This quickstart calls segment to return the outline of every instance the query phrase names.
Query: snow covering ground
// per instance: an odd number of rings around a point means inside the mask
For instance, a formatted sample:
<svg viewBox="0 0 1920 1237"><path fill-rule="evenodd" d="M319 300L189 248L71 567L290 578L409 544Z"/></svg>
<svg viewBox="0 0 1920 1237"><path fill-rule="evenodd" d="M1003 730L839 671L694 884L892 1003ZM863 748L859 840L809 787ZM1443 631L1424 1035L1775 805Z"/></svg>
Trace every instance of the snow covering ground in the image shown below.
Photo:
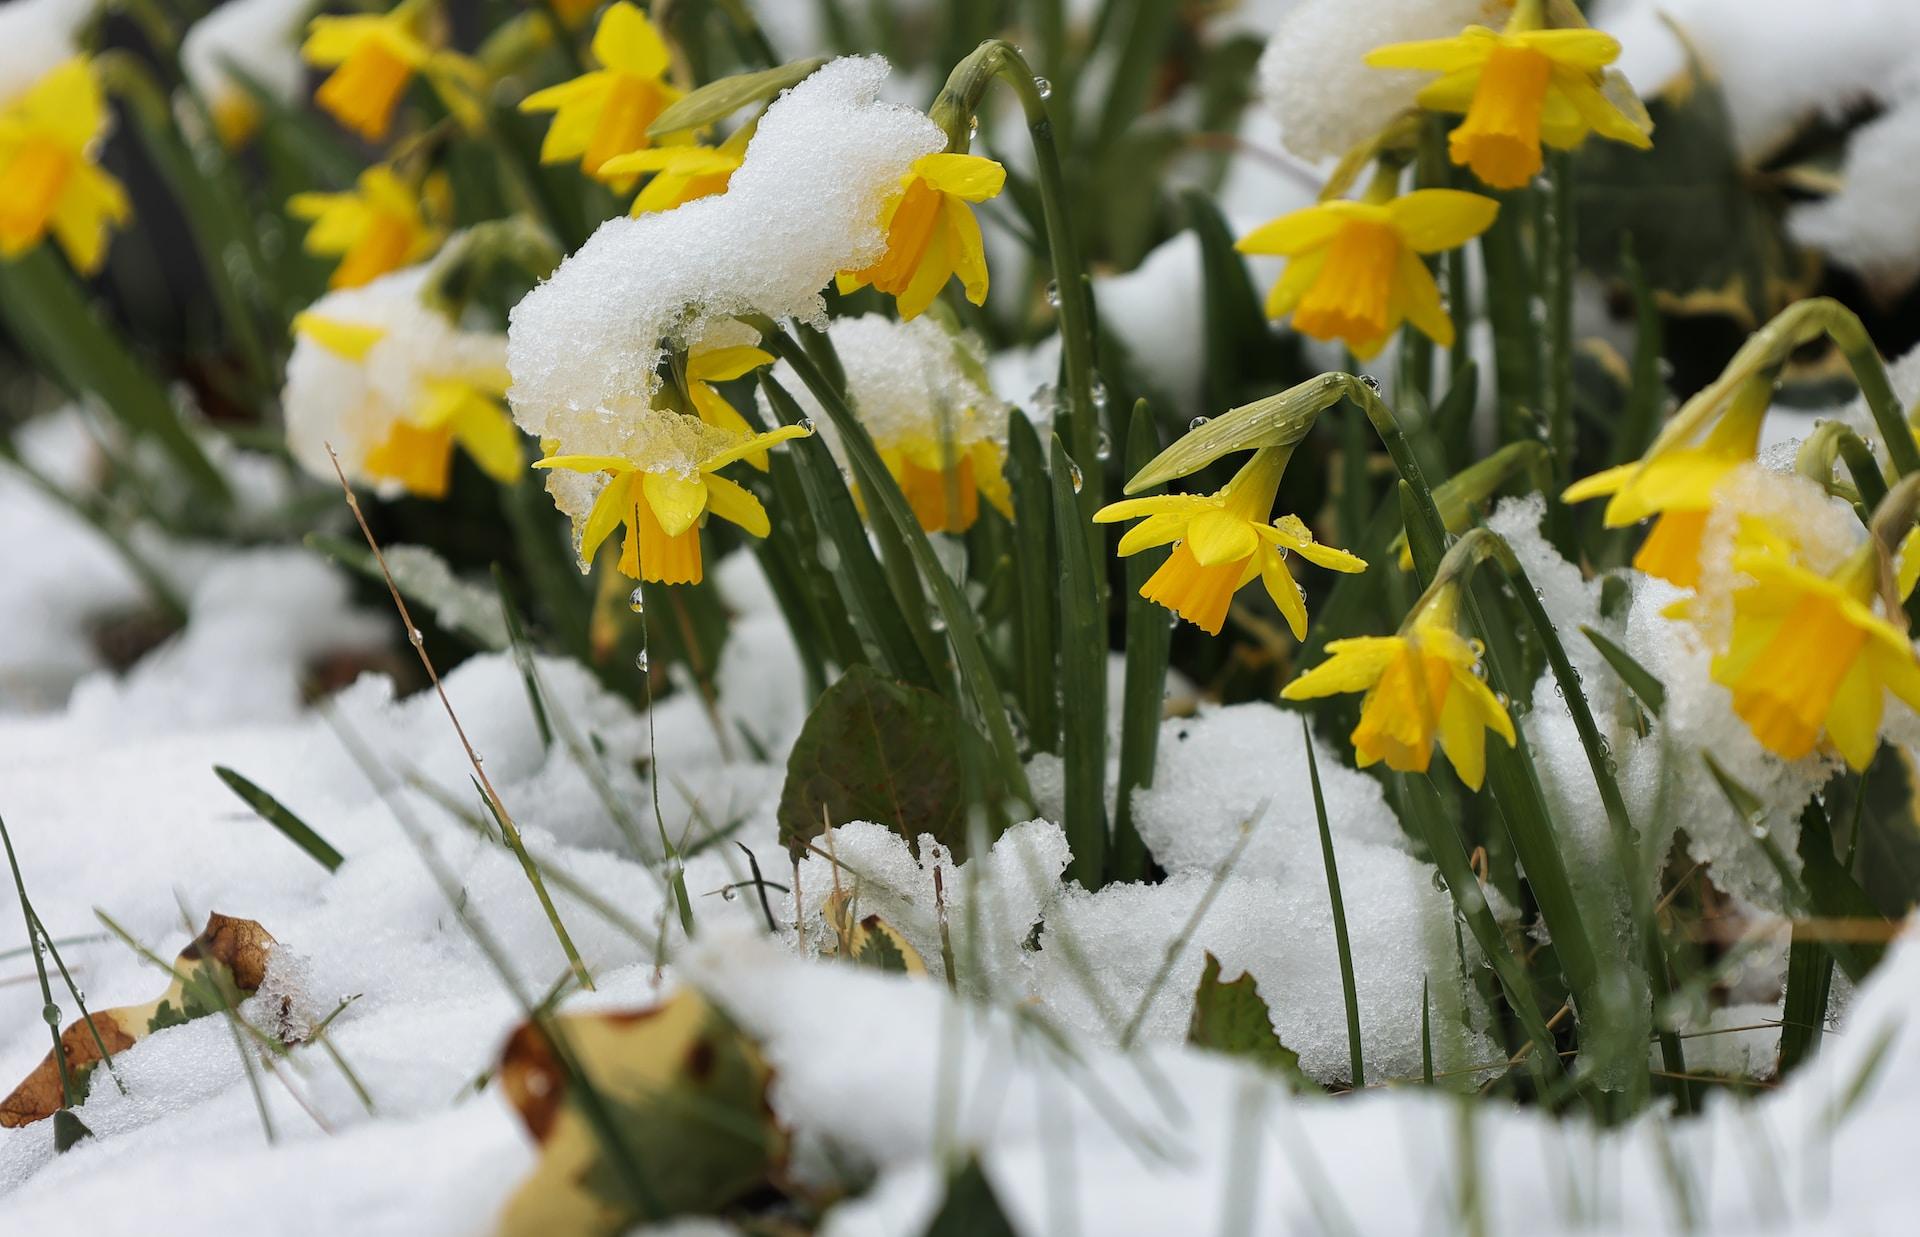
<svg viewBox="0 0 1920 1237"><path fill-rule="evenodd" d="M829 1234L913 1233L937 1204L943 1156L973 1146L1023 1232L1445 1231L1477 1206L1487 1232L1900 1232L1920 1200L1905 1154L1920 1093L1920 944L1900 943L1813 1063L1781 1089L1745 1105L1721 1098L1695 1122L1649 1116L1620 1131L1485 1105L1417 1086L1420 983L1434 989L1436 1071L1465 1087L1499 1061L1478 998L1464 988L1449 906L1370 781L1319 750L1351 921L1370 1074L1399 1084L1347 1099L1292 1096L1271 1076L1182 1044L1201 949L1255 975L1281 1034L1313 1076L1336 1081L1346 1069L1344 1016L1297 719L1257 704L1168 721L1155 789L1138 800L1140 827L1171 875L1163 885L1064 889L1065 839L1045 819L1015 826L985 856L945 871L962 1000L936 981L883 977L812 957L833 878L824 859L803 863L800 948L792 900L775 897L770 935L737 847L708 846L689 860L700 937L687 945L663 896L652 817L620 823L605 804L645 805L654 768L669 832L736 826L773 881L791 879L773 824L783 769L724 757L692 692L661 702L650 746L647 722L572 663L543 661L539 673L562 740L543 748L519 673L507 657L479 656L448 675L447 692L551 883L567 926L600 986L565 1008L634 1007L676 983L695 982L762 1042L776 1073L772 1105L797 1134L793 1170L802 1179L871 1170L875 1188L829 1215ZM210 910L257 919L280 940L270 982L311 1023L353 996L328 1036L371 1095L371 1112L322 1052L304 1047L262 1084L274 1138L267 1138L230 1031L212 1017L158 1032L117 1058L125 1095L98 1079L82 1112L96 1137L57 1157L46 1124L0 1132L0 1200L9 1233L151 1233L157 1216L190 1216L202 1232L481 1234L534 1161L534 1146L496 1088L478 1087L521 1008L469 930L496 942L515 988L537 998L567 967L511 852L480 834L469 768L437 700L369 674L316 707L302 698L303 670L323 652L373 643L393 626L352 608L335 570L296 550L228 556L197 572L187 630L119 676L84 657L86 617L136 596L95 536L8 477L0 478L0 542L33 548L7 576L0 709L0 801L39 913L64 950L95 1008L149 999L164 983L154 968L100 933L95 907L167 957ZM792 743L805 706L800 669L751 559L735 556L717 569L737 620L720 673L723 717L751 722L773 753ZM852 822L834 832L835 855L859 879L861 907L893 922L940 969L928 866L886 829ZM0 1083L24 1077L48 1047L29 958L0 958ZM347 857L332 876L255 817L214 777L219 763L274 793ZM1592 590L1548 559L1528 503L1496 517L1565 621L1591 619ZM1558 719L1544 690L1527 723L1543 750ZM72 690L16 668L60 653ZM66 564L69 592L47 590L41 556ZM1214 900L1169 968L1165 954L1210 894ZM12 892L0 895L0 923L17 922ZM1733 1050L1771 1056L1767 1036ZM1044 808L1049 770L1032 768Z"/></svg>

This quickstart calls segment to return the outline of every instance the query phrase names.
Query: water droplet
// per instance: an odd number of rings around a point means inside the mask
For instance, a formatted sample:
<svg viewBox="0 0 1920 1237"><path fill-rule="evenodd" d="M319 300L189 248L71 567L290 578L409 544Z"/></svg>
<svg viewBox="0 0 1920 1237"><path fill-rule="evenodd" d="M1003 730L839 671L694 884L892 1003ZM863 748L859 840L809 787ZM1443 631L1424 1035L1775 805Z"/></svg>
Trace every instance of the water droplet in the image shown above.
<svg viewBox="0 0 1920 1237"><path fill-rule="evenodd" d="M803 416L794 424L799 428L809 434L813 433L816 427L814 419L809 416Z"/></svg>
<svg viewBox="0 0 1920 1237"><path fill-rule="evenodd" d="M1095 457L1103 461L1111 458L1113 450L1112 437L1103 429L1099 432L1095 448Z"/></svg>
<svg viewBox="0 0 1920 1237"><path fill-rule="evenodd" d="M1169 610L1167 612L1169 629L1177 629L1182 618L1177 611Z"/></svg>
<svg viewBox="0 0 1920 1237"><path fill-rule="evenodd" d="M969 116L969 134L977 134L980 124L978 116Z"/></svg>
<svg viewBox="0 0 1920 1237"><path fill-rule="evenodd" d="M731 886L722 887L721 894L724 901L732 902L736 900L737 896L735 888Z"/></svg>
<svg viewBox="0 0 1920 1237"><path fill-rule="evenodd" d="M1081 492L1084 482L1083 474L1079 466L1073 461L1069 459L1068 464L1069 476L1073 491L1077 493Z"/></svg>
<svg viewBox="0 0 1920 1237"><path fill-rule="evenodd" d="M424 634L419 628L409 626L407 636L410 643L416 647L422 646L424 639Z"/></svg>
<svg viewBox="0 0 1920 1237"><path fill-rule="evenodd" d="M1049 99L1054 91L1050 80L1043 76L1035 76L1034 81L1036 92L1042 100Z"/></svg>
<svg viewBox="0 0 1920 1237"><path fill-rule="evenodd" d="M1495 692L1496 701L1503 710L1509 709L1511 705L1511 701L1506 692Z"/></svg>
<svg viewBox="0 0 1920 1237"><path fill-rule="evenodd" d="M1376 393L1380 392L1381 386L1380 381L1371 375L1365 374L1359 375L1359 381L1370 390Z"/></svg>
<svg viewBox="0 0 1920 1237"><path fill-rule="evenodd" d="M929 628L936 633L943 633L947 628L947 623L943 613L935 609L929 613Z"/></svg>
<svg viewBox="0 0 1920 1237"><path fill-rule="evenodd" d="M817 545L816 556L822 569L828 572L832 572L838 569L840 562L840 554L837 546L831 541L823 540Z"/></svg>
<svg viewBox="0 0 1920 1237"><path fill-rule="evenodd" d="M1061 302L1061 293L1057 281L1050 280L1047 284L1045 290L1045 297L1049 306L1058 308Z"/></svg>
<svg viewBox="0 0 1920 1237"><path fill-rule="evenodd" d="M636 669L643 673L650 672L650 661L648 653L644 648L636 655L635 662Z"/></svg>
<svg viewBox="0 0 1920 1237"><path fill-rule="evenodd" d="M1275 548L1277 548L1278 557L1283 563L1287 560L1291 552L1289 547L1283 545Z"/></svg>
<svg viewBox="0 0 1920 1237"><path fill-rule="evenodd" d="M1201 415L1191 419L1188 424L1188 428L1190 432L1195 431L1199 429L1211 420L1210 416Z"/></svg>
<svg viewBox="0 0 1920 1237"><path fill-rule="evenodd" d="M1483 661L1476 660L1471 666L1471 670L1475 677L1484 682L1487 677L1487 670Z"/></svg>
<svg viewBox="0 0 1920 1237"><path fill-rule="evenodd" d="M1109 401L1109 394L1105 383L1097 378L1093 382L1089 393L1095 410L1105 410Z"/></svg>
<svg viewBox="0 0 1920 1237"><path fill-rule="evenodd" d="M61 1020L61 1010L56 1004L48 1003L43 1008L43 1018L49 1024L57 1027Z"/></svg>
<svg viewBox="0 0 1920 1237"><path fill-rule="evenodd" d="M1751 835L1758 840L1764 840L1769 837L1770 831L1764 821L1755 821L1750 826Z"/></svg>
<svg viewBox="0 0 1920 1237"><path fill-rule="evenodd" d="M1485 655L1486 647L1483 641L1477 638L1470 638L1467 642L1469 649L1476 660Z"/></svg>
<svg viewBox="0 0 1920 1237"><path fill-rule="evenodd" d="M634 614L643 613L645 609L645 601L643 589L637 585L632 591L629 597L629 608Z"/></svg>
<svg viewBox="0 0 1920 1237"><path fill-rule="evenodd" d="M1432 873L1431 881L1433 888L1437 891L1442 892L1446 892L1449 887L1445 878L1437 869Z"/></svg>

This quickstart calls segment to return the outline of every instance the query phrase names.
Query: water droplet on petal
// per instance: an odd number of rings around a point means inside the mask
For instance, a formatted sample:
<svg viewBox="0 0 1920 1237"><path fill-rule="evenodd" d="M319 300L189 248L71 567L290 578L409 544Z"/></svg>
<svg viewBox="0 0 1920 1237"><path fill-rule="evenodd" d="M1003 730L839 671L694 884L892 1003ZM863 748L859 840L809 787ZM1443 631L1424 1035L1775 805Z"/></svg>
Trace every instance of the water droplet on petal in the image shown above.
<svg viewBox="0 0 1920 1237"><path fill-rule="evenodd" d="M815 431L815 422L813 418L809 416L803 416L794 424L799 428L809 434Z"/></svg>
<svg viewBox="0 0 1920 1237"><path fill-rule="evenodd" d="M1196 431L1206 424L1212 419L1208 416L1203 415L1192 418L1189 422L1188 427L1189 431Z"/></svg>

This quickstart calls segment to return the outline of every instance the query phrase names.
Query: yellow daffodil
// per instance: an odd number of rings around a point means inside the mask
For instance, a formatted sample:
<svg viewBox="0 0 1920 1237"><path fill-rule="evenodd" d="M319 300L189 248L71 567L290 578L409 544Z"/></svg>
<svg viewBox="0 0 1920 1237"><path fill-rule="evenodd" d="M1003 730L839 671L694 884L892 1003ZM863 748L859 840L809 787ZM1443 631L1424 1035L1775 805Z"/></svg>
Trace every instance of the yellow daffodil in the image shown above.
<svg viewBox="0 0 1920 1237"><path fill-rule="evenodd" d="M539 153L542 163L563 163L578 159L582 172L608 179L617 186L631 183L633 172L609 174L604 166L615 157L650 147L647 128L682 92L664 81L671 59L664 40L638 7L623 0L605 11L590 46L600 68L528 96L519 104L522 112L555 112Z"/></svg>
<svg viewBox="0 0 1920 1237"><path fill-rule="evenodd" d="M1222 490L1210 495L1166 495L1122 500L1104 507L1092 517L1099 523L1146 517L1122 538L1117 552L1124 557L1148 548L1177 542L1169 557L1144 585L1140 595L1169 609L1214 635L1220 631L1234 594L1258 575L1297 638L1304 638L1306 625L1305 599L1284 561L1289 551L1330 570L1352 573L1366 569L1364 561L1342 550L1318 544L1299 517L1290 515L1268 523L1278 486L1291 453L1291 447L1260 448Z"/></svg>
<svg viewBox="0 0 1920 1237"><path fill-rule="evenodd" d="M90 61L78 56L52 67L24 92L0 106L0 238L0 257L12 259L34 246L51 232L75 268L85 274L97 270L104 259L110 227L125 222L131 211L121 183L93 164L92 156L111 119Z"/></svg>
<svg viewBox="0 0 1920 1237"><path fill-rule="evenodd" d="M1642 459L1602 471L1572 484L1562 496L1570 503L1611 495L1603 517L1607 527L1625 527L1653 515L1657 518L1632 563L1638 570L1690 589L1699 583L1701 545L1717 487L1728 474L1755 458L1763 418L1771 398L1771 382L1745 385L1718 421L1697 445L1675 446L1657 443Z"/></svg>
<svg viewBox="0 0 1920 1237"><path fill-rule="evenodd" d="M418 385L416 403L393 421L384 438L368 447L361 466L374 481L392 481L417 497L440 498L447 492L453 445L458 444L488 476L505 485L518 482L524 462L519 434L503 405L511 379L504 367L482 366L424 378ZM362 363L387 334L382 327L339 320L308 312L296 317L295 330L343 359Z"/></svg>
<svg viewBox="0 0 1920 1237"><path fill-rule="evenodd" d="M1512 746L1517 739L1509 713L1478 674L1480 648L1457 631L1458 586L1445 583L1413 611L1396 636L1338 639L1327 643L1328 660L1288 683L1281 697L1297 701L1364 690L1360 719L1351 736L1361 768L1384 760L1389 768L1403 772L1426 772L1436 740L1463 783L1476 791L1484 780L1486 732L1492 731Z"/></svg>
<svg viewBox="0 0 1920 1237"><path fill-rule="evenodd" d="M1262 226L1240 240L1237 247L1242 253L1283 255L1291 260L1267 297L1266 313L1275 320L1291 314L1295 330L1322 340L1342 340L1362 360L1375 356L1404 320L1444 347L1452 344L1455 331L1433 276L1420 256L1457 247L1487 229L1497 213L1498 203L1478 194L1430 188L1392 197L1392 178L1382 176L1364 201L1331 201L1294 211Z"/></svg>
<svg viewBox="0 0 1920 1237"><path fill-rule="evenodd" d="M437 249L446 236L445 229L430 222L428 216L446 217L446 183L443 177L430 177L420 191L412 188L388 165L377 165L362 172L353 191L334 193L297 193L287 204L290 215L312 222L303 245L310 254L341 257L328 283L333 288L358 287L386 273L417 263Z"/></svg>
<svg viewBox="0 0 1920 1237"><path fill-rule="evenodd" d="M753 126L745 126L716 148L697 145L668 145L635 151L613 157L599 167L602 177L612 180L626 180L643 175L652 176L631 205L630 214L635 217L648 213L667 211L685 203L726 191L734 172L742 165Z"/></svg>
<svg viewBox="0 0 1920 1237"><path fill-rule="evenodd" d="M970 154L938 153L919 157L901 181L901 190L885 203L879 220L886 235L886 250L878 260L861 270L840 272L837 282L842 294L870 285L894 297L901 319L911 320L923 312L952 277L958 277L971 304L984 305L990 281L979 226L969 206L995 197L1004 186L1005 170L997 161Z"/></svg>
<svg viewBox="0 0 1920 1237"><path fill-rule="evenodd" d="M1448 139L1451 161L1470 168L1484 183L1499 189L1519 188L1542 170L1541 144L1562 150L1576 148L1590 132L1643 149L1652 145L1644 113L1632 116L1607 95L1604 68L1618 58L1621 46L1612 36L1588 28L1540 29L1539 3L1522 3L1502 32L1475 25L1453 38L1385 45L1367 54L1366 63L1377 68L1433 71L1442 75L1419 92L1418 103L1429 110L1465 114Z"/></svg>
<svg viewBox="0 0 1920 1237"><path fill-rule="evenodd" d="M434 46L422 33L432 17L431 0L406 0L384 15L318 16L311 23L300 53L309 64L334 70L314 93L314 102L346 127L370 143L386 138L395 110L416 73L425 77L455 117L471 130L478 125L481 110L477 95L485 74L468 58Z"/></svg>
<svg viewBox="0 0 1920 1237"><path fill-rule="evenodd" d="M1910 706L1920 710L1920 662L1905 631L1876 612L1875 601L1881 596L1877 550L1871 542L1859 548L1833 575L1821 575L1795 562L1780 537L1744 537L1736 544L1733 567L1749 581L1734 591L1730 646L1713 659L1712 676L1732 691L1734 709L1764 747L1787 760L1806 756L1824 733L1852 769L1863 771L1875 756L1885 693L1889 689ZM1903 596L1913 588L1913 570L1902 570L1897 588Z"/></svg>
<svg viewBox="0 0 1920 1237"><path fill-rule="evenodd" d="M745 418L710 384L738 379L755 369L773 362L772 354L754 346L734 345L711 348L695 348L687 358L686 375L688 395L698 416L708 425L741 437L750 437L754 432ZM756 450L743 457L756 470L767 471L768 465L766 450Z"/></svg>
<svg viewBox="0 0 1920 1237"><path fill-rule="evenodd" d="M631 578L664 584L699 583L704 577L699 530L708 515L718 515L756 537L766 537L771 527L765 508L750 492L717 472L720 468L812 431L800 426L783 426L771 432L734 440L727 446L705 453L687 470L675 464L617 456L557 455L536 462L534 467L609 474L581 530L581 558L588 563L613 530L624 525L627 533L617 568Z"/></svg>
<svg viewBox="0 0 1920 1237"><path fill-rule="evenodd" d="M917 436L880 447L879 455L901 490L924 532L965 533L977 521L981 496L1009 520L1013 518L1010 488L1004 476L1004 450L999 443L983 437L967 444L945 443L931 436Z"/></svg>

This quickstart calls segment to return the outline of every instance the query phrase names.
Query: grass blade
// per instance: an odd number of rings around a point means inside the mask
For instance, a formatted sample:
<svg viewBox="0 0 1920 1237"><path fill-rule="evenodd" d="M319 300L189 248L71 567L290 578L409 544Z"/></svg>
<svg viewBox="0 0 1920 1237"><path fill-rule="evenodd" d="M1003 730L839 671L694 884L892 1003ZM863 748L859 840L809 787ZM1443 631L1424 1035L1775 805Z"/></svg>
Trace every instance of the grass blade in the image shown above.
<svg viewBox="0 0 1920 1237"><path fill-rule="evenodd" d="M1665 702L1665 688L1655 676L1615 643L1592 627L1583 625L1580 630L1621 678L1629 690L1652 715L1657 716L1662 712Z"/></svg>
<svg viewBox="0 0 1920 1237"><path fill-rule="evenodd" d="M342 855L313 829L274 797L247 778L227 766L215 765L212 772L263 819L315 861L332 873L345 861Z"/></svg>
<svg viewBox="0 0 1920 1237"><path fill-rule="evenodd" d="M1356 1090L1365 1087L1363 1043L1349 935L1335 856L1310 727L1306 718L1302 716L1302 741L1306 751L1315 811L1330 899L1335 937L1340 966L1349 1040L1351 1086ZM1431 1049L1423 978L1423 1065L1429 1084L1431 1080Z"/></svg>
<svg viewBox="0 0 1920 1237"><path fill-rule="evenodd" d="M1166 558L1166 551L1155 549L1135 553L1125 562L1125 667L1117 795L1109 878L1114 881L1142 880L1147 874L1150 858L1133 822L1133 792L1152 783L1162 716L1172 628L1164 608L1140 595L1146 581ZM1130 471L1143 466L1158 450L1158 438L1148 405L1143 399L1136 404L1129 429L1126 461Z"/></svg>
<svg viewBox="0 0 1920 1237"><path fill-rule="evenodd" d="M1052 602L1057 580L1050 485L1039 438L1030 420L1017 413L1010 417L1008 473L1016 515L1013 530L1018 603L1014 616L1019 693L1027 724L1027 737L1032 750L1058 753L1060 741L1060 705L1056 664L1058 607Z"/></svg>

